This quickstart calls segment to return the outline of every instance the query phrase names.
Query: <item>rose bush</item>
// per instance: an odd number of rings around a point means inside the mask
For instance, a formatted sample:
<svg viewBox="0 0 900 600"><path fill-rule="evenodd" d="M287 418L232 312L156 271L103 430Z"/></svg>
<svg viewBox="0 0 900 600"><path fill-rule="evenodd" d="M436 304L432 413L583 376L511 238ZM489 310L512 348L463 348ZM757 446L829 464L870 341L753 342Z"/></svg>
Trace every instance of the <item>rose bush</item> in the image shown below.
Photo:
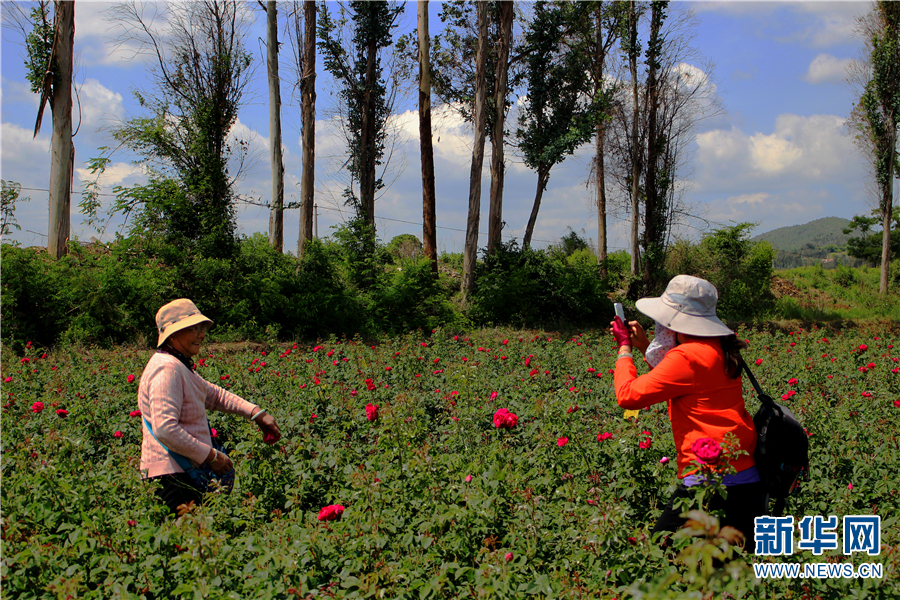
<svg viewBox="0 0 900 600"><path fill-rule="evenodd" d="M900 387L891 335L848 331L738 332L751 343L744 355L764 389L775 398L793 391L784 402L811 433L812 479L788 500L785 515L881 514L882 546L879 557L798 551L775 562L883 562L885 579L755 580L747 565L753 555L729 555L727 569L706 577L685 560L721 551L712 523L698 540L680 540L665 550L653 541L652 527L675 485L674 444L664 403L624 419L611 386L616 354L606 331L564 337L531 331L480 331L472 334L418 333L364 343L354 339L329 339L310 344L210 346L196 370L206 378L262 405L278 419L284 438L266 445L254 423L214 411L209 418L237 470L235 489L231 495L215 495L177 519L167 518L154 496L154 486L138 478L142 418L129 416L136 408L135 383L152 350L61 347L51 351L26 346L19 354L2 345L2 474L3 556L0 565L4 598L177 598L186 597L274 599L316 597L460 598L486 596L509 598L664 598L709 597L774 598L895 598L900 544L898 528ZM496 433L494 419L503 407L514 429ZM319 521L326 506L345 506L341 520ZM746 380L747 409L753 414L759 405ZM378 405L378 424L369 422L365 405Z"/></svg>

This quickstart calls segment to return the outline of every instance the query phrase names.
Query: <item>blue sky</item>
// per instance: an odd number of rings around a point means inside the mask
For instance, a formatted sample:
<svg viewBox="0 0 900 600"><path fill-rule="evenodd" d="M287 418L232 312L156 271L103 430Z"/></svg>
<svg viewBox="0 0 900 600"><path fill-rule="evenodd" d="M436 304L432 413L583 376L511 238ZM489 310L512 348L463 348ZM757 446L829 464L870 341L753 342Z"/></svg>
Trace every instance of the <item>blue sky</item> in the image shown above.
<svg viewBox="0 0 900 600"><path fill-rule="evenodd" d="M699 123L683 182L685 203L715 226L744 221L759 222L754 234L827 216L846 217L870 212L873 201L866 164L852 143L844 123L853 106L853 92L844 81L847 62L860 56L862 42L853 36L855 18L869 11L869 2L674 2L672 11L692 10L698 19L692 45L716 67L705 74L713 82L725 112ZM78 0L76 7L76 79L82 102L81 128L76 138L75 191L82 188L86 161L111 142L103 127L142 114L130 90L148 86L147 64L143 59L128 60L124 49L114 49L104 11L106 3ZM38 99L25 82L21 37L3 27L0 168L3 178L21 183L32 200L17 207L16 219L24 230L10 236L24 245L46 245L47 195L50 132L49 110L39 137L31 139ZM435 146L439 251L462 251L465 225L472 132L451 110L442 110L435 116ZM394 122L396 149L387 180L392 182L376 203L378 233L386 241L402 233L421 235L421 190L417 133L418 119L411 95L401 101ZM596 211L587 182L590 158L589 144L553 171L535 231L535 246L546 246L572 229L596 241ZM257 198L269 196L267 91L265 82L263 13L254 1L247 47L254 55L256 72L234 133L249 139L258 159L237 186L240 192ZM340 202L344 149L334 122L335 94L320 64L317 112L317 195L320 237L347 215ZM507 150L507 175L504 196L504 239L522 237L533 199L536 176ZM286 80L282 84L287 201L298 199L300 166L299 107ZM102 182L104 189L141 182L145 176L131 164L132 157L120 152ZM268 211L243 205L237 214L240 233L267 232ZM72 231L79 239L108 238L123 224L114 217L102 233L85 225L73 200ZM611 249L625 247L629 225L625 212L610 215ZM285 250L296 248L299 211L289 211L285 220ZM415 3L408 3L399 29L404 33L415 28ZM489 174L485 168L481 231L486 231ZM440 32L439 2L431 2L431 33ZM675 233L689 238L699 233L688 226ZM283 78L286 74L288 45L281 52Z"/></svg>

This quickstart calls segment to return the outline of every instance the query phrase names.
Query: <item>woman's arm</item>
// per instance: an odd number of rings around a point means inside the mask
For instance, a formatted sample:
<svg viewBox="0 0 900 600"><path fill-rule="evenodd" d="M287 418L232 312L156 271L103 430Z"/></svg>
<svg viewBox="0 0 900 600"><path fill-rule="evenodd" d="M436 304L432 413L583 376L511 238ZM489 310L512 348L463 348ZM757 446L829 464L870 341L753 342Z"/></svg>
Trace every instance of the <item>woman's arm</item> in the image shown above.
<svg viewBox="0 0 900 600"><path fill-rule="evenodd" d="M670 351L658 366L648 373L639 377L632 359L624 358L617 360L615 374L615 388L618 405L624 409L635 410L642 409L664 401L689 393L695 384L694 370L684 352L677 348Z"/></svg>
<svg viewBox="0 0 900 600"><path fill-rule="evenodd" d="M259 407L195 374L202 382L207 392L205 401L207 409L234 414L238 414L252 420L257 424L267 443L274 443L281 439L280 430L273 416Z"/></svg>

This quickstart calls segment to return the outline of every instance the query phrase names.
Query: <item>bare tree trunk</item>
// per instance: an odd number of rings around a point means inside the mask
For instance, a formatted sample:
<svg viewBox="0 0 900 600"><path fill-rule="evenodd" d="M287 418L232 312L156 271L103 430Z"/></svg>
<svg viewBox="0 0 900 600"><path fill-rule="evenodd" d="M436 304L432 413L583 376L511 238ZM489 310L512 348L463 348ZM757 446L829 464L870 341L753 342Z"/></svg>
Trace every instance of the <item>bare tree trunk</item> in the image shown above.
<svg viewBox="0 0 900 600"><path fill-rule="evenodd" d="M74 2L57 0L55 4L55 30L54 37L56 72L58 76L57 83L54 83L51 107L53 124L51 146L51 160L49 194L49 228L48 253L55 258L59 258L68 253L68 243L70 232L70 198L74 161L74 149L72 137L72 97L71 90L73 70L74 25Z"/></svg>
<svg viewBox="0 0 900 600"><path fill-rule="evenodd" d="M484 157L486 106L486 66L488 35L488 26L487 3L479 1L476 5L479 39L476 57L476 74L474 112L474 124L475 136L470 176L469 207L463 265L463 294L466 299L474 289L474 273L477 257L481 194L481 179Z"/></svg>
<svg viewBox="0 0 900 600"><path fill-rule="evenodd" d="M283 223L284 179L284 171L282 151L280 110L281 106L278 57L277 20L277 3L273 0L266 1L267 49L267 60L269 103L270 149L272 186L271 205L269 227L269 242L279 253L283 251L284 228Z"/></svg>
<svg viewBox="0 0 900 600"><path fill-rule="evenodd" d="M301 91L302 147L302 157L300 225L298 244L298 256L302 257L306 241L313 238L315 142L315 111L316 93L315 89L316 73L315 61L316 57L315 47L316 35L316 7L315 0L305 0L304 5L304 17L305 21L303 69L300 86Z"/></svg>
<svg viewBox="0 0 900 600"><path fill-rule="evenodd" d="M433 274L437 277L438 271L436 240L436 214L435 181L431 116L431 76L429 46L428 0L418 0L419 87L419 119L421 166L423 186L423 240L425 257L431 260Z"/></svg>
<svg viewBox="0 0 900 600"><path fill-rule="evenodd" d="M605 262L608 258L607 221L607 205L605 181L605 164L604 147L605 125L602 120L596 124L596 186L598 217L598 260L602 270L602 274L606 275ZM599 55L595 58L596 72L594 77L595 85L595 96L603 92L603 77L605 57L605 47L603 43L602 12L602 3L598 3L596 10L596 46Z"/></svg>
<svg viewBox="0 0 900 600"><path fill-rule="evenodd" d="M662 200L659 193L657 177L657 159L659 152L659 144L662 137L657 131L657 115L660 102L657 77L658 64L661 41L660 29L666 4L662 2L653 2L652 9L650 38L647 53L647 107L648 113L647 136L647 155L648 163L645 170L645 205L644 268L643 279L645 284L649 284L655 265L650 264L656 260L661 235L663 227L659 220L665 218L659 205Z"/></svg>
<svg viewBox="0 0 900 600"><path fill-rule="evenodd" d="M632 147L631 192L632 217L631 230L631 273L636 276L639 266L639 208L640 146L638 137L639 107L639 101L637 69L637 52L632 50L629 54L629 68L632 79L633 115L631 142ZM628 11L630 44L633 49L637 41L637 16L634 2L630 2Z"/></svg>
<svg viewBox="0 0 900 600"><path fill-rule="evenodd" d="M525 230L523 241L523 247L526 248L530 246L533 233L543 194L549 179L549 175L550 171L549 167L543 165L538 168L538 181L536 193L530 217Z"/></svg>
<svg viewBox="0 0 900 600"><path fill-rule="evenodd" d="M891 255L890 240L893 206L894 157L896 142L895 137L895 130L892 125L892 119L885 119L891 129L889 136L888 152L886 185L882 188L882 208L883 228L882 255L880 277L880 294L886 294L888 289L889 271Z"/></svg>
<svg viewBox="0 0 900 600"><path fill-rule="evenodd" d="M500 1L500 33L495 84L495 118L493 126L492 143L490 201L490 207L488 229L488 252L493 252L501 242L502 218L502 200L504 181L504 150L503 146L508 75L508 65L513 14L513 0Z"/></svg>

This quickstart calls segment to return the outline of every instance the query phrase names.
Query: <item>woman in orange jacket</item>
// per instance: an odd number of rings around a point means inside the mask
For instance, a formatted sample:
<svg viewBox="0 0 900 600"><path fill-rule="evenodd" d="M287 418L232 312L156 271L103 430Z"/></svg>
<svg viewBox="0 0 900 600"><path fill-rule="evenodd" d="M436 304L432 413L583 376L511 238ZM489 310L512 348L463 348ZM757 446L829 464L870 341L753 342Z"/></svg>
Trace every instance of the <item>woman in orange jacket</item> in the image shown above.
<svg viewBox="0 0 900 600"><path fill-rule="evenodd" d="M745 454L729 461L735 472L724 476L723 483L727 488L727 498L715 495L709 508L725 510L724 526L730 525L740 531L748 541L747 548L753 548L754 517L766 514L767 499L753 456L757 435L751 416L746 410L742 394L740 350L748 346L716 316L717 291L709 281L681 274L672 279L661 297L637 300L636 308L657 322L657 331L668 329L675 333L674 345L648 373L639 377L632 356L632 347L646 354L650 343L640 324L634 320L625 325L617 316L612 325L613 334L619 347L615 373L615 390L619 406L632 411L666 401L676 447L679 484L655 525L653 532L677 531L686 521L674 504L677 499L692 497L694 489L704 481L698 473L699 464L717 461L726 433L734 434Z"/></svg>

